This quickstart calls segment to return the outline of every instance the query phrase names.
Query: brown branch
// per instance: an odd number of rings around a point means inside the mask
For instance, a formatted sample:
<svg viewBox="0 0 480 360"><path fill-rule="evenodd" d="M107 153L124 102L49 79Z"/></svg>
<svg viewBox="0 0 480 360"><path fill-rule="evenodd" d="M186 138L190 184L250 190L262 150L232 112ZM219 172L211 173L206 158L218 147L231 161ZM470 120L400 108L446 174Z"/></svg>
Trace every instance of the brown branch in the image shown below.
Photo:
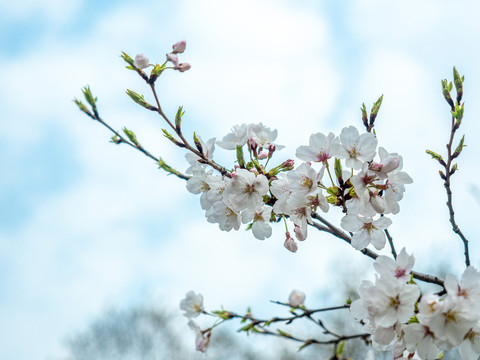
<svg viewBox="0 0 480 360"><path fill-rule="evenodd" d="M199 151L190 144L185 138L180 128L177 128L169 119L163 111L160 104L156 91L154 83L147 82L150 86L154 96L157 106L157 111L159 115L163 118L172 129L180 138L186 149L187 149L196 155L201 159L201 162L207 164L222 174L222 175L230 177L230 174L227 169L208 158L203 152Z"/></svg>
<svg viewBox="0 0 480 360"><path fill-rule="evenodd" d="M117 144L124 143L134 148L153 160L158 164L164 161L160 158L157 158L145 149L139 144L135 144L122 136L120 133L115 130L102 119L97 113L93 114L84 112L94 120L99 122L113 133L113 134L119 139L115 141ZM190 177L168 166L166 166L170 169L166 171L184 180L188 180Z"/></svg>
<svg viewBox="0 0 480 360"><path fill-rule="evenodd" d="M467 267L471 264L470 263L468 241L458 226L455 220L455 213L453 207L452 197L452 193L450 185L450 179L453 174L451 166L453 161L452 146L456 130L455 123L455 119L452 115L452 127L449 144L447 144L448 155L447 160L445 167L446 172L445 176L444 185L447 195L447 205L449 212L449 220L452 226L453 232L457 234L461 239L463 243L464 247L465 263Z"/></svg>
<svg viewBox="0 0 480 360"><path fill-rule="evenodd" d="M312 217L322 222L325 226L312 221L310 225L318 229L318 230L327 232L351 244L351 236L347 235L347 234L330 223L325 219L316 213L312 213ZM444 280L436 276L421 273L412 271L412 276L416 279L424 282L436 284L440 286L444 287ZM359 251L363 253L363 254L375 260L379 255L376 253L366 248Z"/></svg>

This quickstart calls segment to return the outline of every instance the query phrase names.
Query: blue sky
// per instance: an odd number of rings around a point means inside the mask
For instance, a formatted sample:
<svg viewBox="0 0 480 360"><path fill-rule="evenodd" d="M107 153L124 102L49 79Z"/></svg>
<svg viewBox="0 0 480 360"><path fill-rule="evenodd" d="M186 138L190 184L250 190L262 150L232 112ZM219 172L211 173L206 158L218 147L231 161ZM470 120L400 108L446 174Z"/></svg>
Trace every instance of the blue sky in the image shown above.
<svg viewBox="0 0 480 360"><path fill-rule="evenodd" d="M162 122L131 103L124 93L126 87L150 96L141 81L123 67L119 52L143 53L159 63L175 41L187 39L187 50L181 57L193 65L186 74L168 73L161 79L160 97L166 111L172 114L180 104L185 107L185 132L197 131L205 139L224 136L234 124L261 122L279 130L278 142L287 146L280 159L292 157L297 146L306 144L311 132L339 132L345 125L361 126L359 108L364 101L368 106L383 93L385 97L377 124L379 144L404 156L404 168L416 181L408 189L392 228L398 248L405 246L416 255L419 272L440 263L450 263L453 270L459 272L463 264L461 244L449 231L443 190L435 164L423 153L426 148L442 151L448 135L448 110L440 93L440 78L450 78L453 64L466 76L465 89L466 113L463 128L468 146L460 159L454 187L459 223L472 240L472 263L479 265L479 247L475 242L475 214L480 210L471 188L478 185L478 143L480 82L477 5L473 2L426 1L422 2L348 1L343 2L247 0L240 3L216 0L196 1L86 1L28 0L21 2L0 1L0 80L0 158L4 167L0 181L0 357L7 359L47 359L62 355L62 339L81 328L106 307L149 301L174 308L187 290L203 292L208 306L241 309L250 304L264 310L268 299L285 299L292 288L304 289L311 298L335 287L335 265L348 272L356 267L369 269L371 263L343 244L319 234L312 234L295 256L284 250L282 229L274 229L274 237L262 243L246 232L224 233L205 221L197 198L185 191L185 184L158 171L152 162L127 148L108 143L109 133L80 114L71 101L87 83L96 94L103 117L117 129L126 126L135 130L144 145L183 171L186 165L182 154L161 137ZM338 261L338 255L349 258L348 264ZM229 159L218 150L219 159ZM339 215L330 213L333 222Z"/></svg>

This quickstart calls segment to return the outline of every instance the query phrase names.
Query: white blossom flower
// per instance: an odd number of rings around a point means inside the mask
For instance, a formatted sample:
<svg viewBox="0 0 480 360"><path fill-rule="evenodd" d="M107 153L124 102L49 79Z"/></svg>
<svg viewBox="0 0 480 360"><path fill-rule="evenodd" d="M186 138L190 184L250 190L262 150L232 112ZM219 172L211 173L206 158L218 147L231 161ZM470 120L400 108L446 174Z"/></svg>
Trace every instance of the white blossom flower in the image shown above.
<svg viewBox="0 0 480 360"><path fill-rule="evenodd" d="M190 291L186 294L185 298L180 301L180 309L185 312L182 314L188 318L198 317L196 316L200 315L204 311L203 304L203 297L201 294L197 294L192 291Z"/></svg>
<svg viewBox="0 0 480 360"><path fill-rule="evenodd" d="M246 123L241 125L236 125L231 129L231 133L225 135L221 141L216 141L217 145L227 150L236 150L237 146L242 146L247 143L248 137L248 131Z"/></svg>
<svg viewBox="0 0 480 360"><path fill-rule="evenodd" d="M330 132L328 137L321 133L311 134L309 141L309 146L300 146L296 151L296 157L304 161L325 162L332 157L332 146L334 143L337 144L339 143L338 137L337 139L334 134Z"/></svg>
<svg viewBox="0 0 480 360"><path fill-rule="evenodd" d="M318 174L316 171L311 165L310 163L306 162L297 167L295 170L288 172L287 177L289 181L289 187L292 192L297 193L301 193L306 194L316 190L324 172L323 167Z"/></svg>
<svg viewBox="0 0 480 360"><path fill-rule="evenodd" d="M213 202L208 199L208 193L211 189L209 184L208 177L209 176L201 166L195 169L192 177L186 181L186 186L187 190L193 194L197 194L201 193L200 202L203 210L208 210L212 206Z"/></svg>
<svg viewBox="0 0 480 360"><path fill-rule="evenodd" d="M374 220L371 218L367 218L359 216L355 216L345 215L341 221L341 227L345 230L354 233L351 244L356 250L361 250L368 246L371 243L377 250L381 250L385 246L386 240L385 234L383 230L387 229L391 225L392 221L388 218L384 217Z"/></svg>
<svg viewBox="0 0 480 360"><path fill-rule="evenodd" d="M462 360L478 360L480 353L480 327L477 322L477 325L471 329L469 331L465 336L463 342L459 346L458 350Z"/></svg>
<svg viewBox="0 0 480 360"><path fill-rule="evenodd" d="M276 150L280 150L285 147L282 145L277 145L273 143L277 137L277 130L272 130L261 123L257 124L252 124L248 125L248 138L253 138L258 147L263 148L267 148L271 145L275 145Z"/></svg>
<svg viewBox="0 0 480 360"><path fill-rule="evenodd" d="M393 325L398 322L404 323L410 319L414 313L414 306L420 294L420 290L416 284L402 284L381 278L376 281L375 286L368 288L364 293L362 298L367 304L368 313L374 318L376 326L388 327Z"/></svg>
<svg viewBox="0 0 480 360"><path fill-rule="evenodd" d="M476 314L480 314L480 272L478 272L474 266L468 266L462 275L460 282L457 281L453 275L447 275L444 284L447 291L448 295L454 299L457 299L463 303L462 305L471 310Z"/></svg>
<svg viewBox="0 0 480 360"><path fill-rule="evenodd" d="M254 210L246 210L242 212L242 222L245 224L253 221L252 228L252 232L255 237L260 240L264 240L265 238L269 238L272 234L272 229L269 223L272 210L272 207L263 205L259 208Z"/></svg>
<svg viewBox="0 0 480 360"><path fill-rule="evenodd" d="M234 210L231 205L226 203L224 199L224 201L216 201L206 212L207 221L211 223L218 223L220 230L225 231L229 231L233 229L238 230L241 224L241 218L239 212Z"/></svg>
<svg viewBox="0 0 480 360"><path fill-rule="evenodd" d="M232 206L237 212L246 209L254 210L259 207L263 201L263 195L267 194L269 190L268 180L265 176L261 174L257 176L253 173L245 169L238 169L233 177L228 183L224 191L224 199L228 199Z"/></svg>
<svg viewBox="0 0 480 360"><path fill-rule="evenodd" d="M415 259L413 255L408 255L404 247L402 249L395 260L387 256L382 255L377 257L373 265L375 269L380 276L388 277L392 279L396 279L402 282L406 282L410 279L410 275L415 262Z"/></svg>
<svg viewBox="0 0 480 360"><path fill-rule="evenodd" d="M140 69L143 69L148 67L149 65L149 58L142 54L139 54L135 56L134 61L134 66Z"/></svg>
<svg viewBox="0 0 480 360"><path fill-rule="evenodd" d="M439 347L448 350L455 346L458 346L463 340L465 336L478 320L478 315L477 319L473 319L466 308L456 299L448 296L443 300L438 303L438 309L428 320L428 326L438 339L437 343Z"/></svg>
<svg viewBox="0 0 480 360"><path fill-rule="evenodd" d="M295 308L299 307L303 305L305 300L305 293L302 292L298 290L292 290L292 291L289 296L289 300L288 303L291 307L295 307Z"/></svg>
<svg viewBox="0 0 480 360"><path fill-rule="evenodd" d="M371 161L376 154L377 140L374 134L370 133L365 133L360 136L358 131L353 125L342 129L340 136L341 145L333 145L333 155L340 159L346 159L345 163L346 166L357 170L362 168L363 161Z"/></svg>
<svg viewBox="0 0 480 360"><path fill-rule="evenodd" d="M429 327L418 323L413 323L411 324L407 324L404 328L405 335L404 336L407 346L407 350L412 353L416 352L421 359L426 360L436 360L439 350L435 343L435 338L434 333L430 331Z"/></svg>
<svg viewBox="0 0 480 360"><path fill-rule="evenodd" d="M210 340L211 335L211 331L204 332L201 329L193 320L188 321L188 325L194 332L196 337L195 342L196 350L201 352L205 352L208 348Z"/></svg>

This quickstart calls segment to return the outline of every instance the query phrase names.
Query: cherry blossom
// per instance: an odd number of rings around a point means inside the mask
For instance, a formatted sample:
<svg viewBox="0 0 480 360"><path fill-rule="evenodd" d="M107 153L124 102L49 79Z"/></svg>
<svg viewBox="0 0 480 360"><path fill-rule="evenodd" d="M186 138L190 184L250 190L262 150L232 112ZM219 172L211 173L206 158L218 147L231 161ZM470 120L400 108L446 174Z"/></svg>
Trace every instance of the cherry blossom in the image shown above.
<svg viewBox="0 0 480 360"><path fill-rule="evenodd" d="M305 293L298 290L292 290L292 291L289 296L289 300L288 303L291 307L295 307L295 308L299 307L304 304L305 298Z"/></svg>
<svg viewBox="0 0 480 360"><path fill-rule="evenodd" d="M204 310L203 305L203 297L201 294L197 294L192 291L190 291L186 294L185 298L180 301L180 309L184 311L183 315L188 318L192 318L196 317L201 314Z"/></svg>

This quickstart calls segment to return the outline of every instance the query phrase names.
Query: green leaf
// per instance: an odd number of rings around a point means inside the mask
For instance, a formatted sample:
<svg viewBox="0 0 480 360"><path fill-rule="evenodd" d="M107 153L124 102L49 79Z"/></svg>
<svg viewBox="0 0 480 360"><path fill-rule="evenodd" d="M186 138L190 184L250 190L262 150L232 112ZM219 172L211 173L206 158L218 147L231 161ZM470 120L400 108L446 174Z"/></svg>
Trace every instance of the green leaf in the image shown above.
<svg viewBox="0 0 480 360"><path fill-rule="evenodd" d="M453 152L452 158L454 158L458 157L463 149L466 145L464 143L464 139L465 135L463 135L457 147L456 148L454 154Z"/></svg>
<svg viewBox="0 0 480 360"><path fill-rule="evenodd" d="M229 311L223 310L219 310L217 311L213 311L213 313L217 315L219 317L224 320L227 320L232 318L232 316Z"/></svg>
<svg viewBox="0 0 480 360"><path fill-rule="evenodd" d="M432 159L434 159L440 162L441 161L443 161L443 159L441 155L430 150L426 150L426 153L432 156Z"/></svg>
<svg viewBox="0 0 480 360"><path fill-rule="evenodd" d="M381 97L373 104L372 109L370 115L370 126L372 126L373 125L376 118L380 109L383 99L383 95L381 95Z"/></svg>
<svg viewBox="0 0 480 360"><path fill-rule="evenodd" d="M203 147L200 141L195 132L194 131L193 137L194 143L197 148L199 152L203 154Z"/></svg>
<svg viewBox="0 0 480 360"><path fill-rule="evenodd" d="M180 147L185 147L185 145L181 142L173 137L166 129L162 129L163 132L165 137L171 141L176 145Z"/></svg>
<svg viewBox="0 0 480 360"><path fill-rule="evenodd" d="M336 351L336 355L338 358L342 358L343 351L344 349L345 341L340 341L338 344Z"/></svg>
<svg viewBox="0 0 480 360"><path fill-rule="evenodd" d="M135 69L134 62L134 61L129 55L124 52L122 52L122 54L120 56L123 60L131 66L134 68L131 70Z"/></svg>
<svg viewBox="0 0 480 360"><path fill-rule="evenodd" d="M137 93L129 89L127 89L126 93L134 102L143 107L150 110L156 111L158 109L153 106L145 101L144 96Z"/></svg>
<svg viewBox="0 0 480 360"><path fill-rule="evenodd" d="M97 98L92 95L91 91L89 86L85 86L82 90L83 93L86 100L90 105L95 115L98 115L96 107Z"/></svg>
<svg viewBox="0 0 480 360"><path fill-rule="evenodd" d="M290 334L280 329L277 329L277 332L282 336L288 338L292 337L291 336Z"/></svg>
<svg viewBox="0 0 480 360"><path fill-rule="evenodd" d="M464 79L463 75L461 78L455 67L453 67L453 71L454 83L456 89L457 95L457 104L459 104L462 98L463 94L463 85Z"/></svg>
<svg viewBox="0 0 480 360"><path fill-rule="evenodd" d="M130 130L125 127L122 129L125 134L129 139L129 140L137 146L139 146L139 144L135 134Z"/></svg>
<svg viewBox="0 0 480 360"><path fill-rule="evenodd" d="M180 106L177 111L176 115L175 116L175 126L178 131L180 130L181 126L181 124L182 118L185 112L184 113L183 108L184 107Z"/></svg>
<svg viewBox="0 0 480 360"><path fill-rule="evenodd" d="M73 101L77 105L80 110L90 116L92 116L91 112L89 110L86 106L85 104L84 104L79 100L75 98Z"/></svg>
<svg viewBox="0 0 480 360"><path fill-rule="evenodd" d="M366 126L364 127L368 127L368 117L366 107L364 103L363 102L361 109L362 114L362 118L363 124Z"/></svg>

